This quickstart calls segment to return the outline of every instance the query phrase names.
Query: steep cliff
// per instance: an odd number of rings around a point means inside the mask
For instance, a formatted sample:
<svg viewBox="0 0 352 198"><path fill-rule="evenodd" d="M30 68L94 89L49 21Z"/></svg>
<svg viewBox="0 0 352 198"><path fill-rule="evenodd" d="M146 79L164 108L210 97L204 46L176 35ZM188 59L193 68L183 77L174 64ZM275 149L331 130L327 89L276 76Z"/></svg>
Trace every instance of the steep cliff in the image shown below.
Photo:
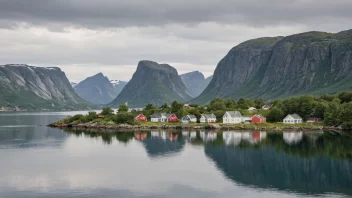
<svg viewBox="0 0 352 198"><path fill-rule="evenodd" d="M178 74L176 69L166 64L159 64L155 62L149 61L139 61L137 69L132 78L127 84L118 96L110 105L111 106L116 107L124 103L128 102L129 107L142 107L149 103L155 105L160 106L165 103L169 103L170 104L174 101L185 102L191 99L191 98L186 89L186 88Z"/></svg>
<svg viewBox="0 0 352 198"><path fill-rule="evenodd" d="M189 93L192 97L196 97L200 95L208 85L210 81L209 81L208 77L206 80L202 73L198 71L194 71L192 72L187 73L180 75L180 76Z"/></svg>
<svg viewBox="0 0 352 198"><path fill-rule="evenodd" d="M117 81L112 81L115 82L114 84L105 76L101 73L99 73L95 75L87 78L81 82L74 88L77 94L84 99L94 104L107 104L113 101L121 91L124 85L121 83L117 83Z"/></svg>
<svg viewBox="0 0 352 198"><path fill-rule="evenodd" d="M352 89L352 30L335 34L320 32L309 32L285 37L265 38L250 40L240 44L232 49L218 64L212 80L209 85L202 94L192 102L205 103L216 97L229 98L237 99L242 97L249 98L257 98L272 99L307 94L318 95Z"/></svg>
<svg viewBox="0 0 352 198"><path fill-rule="evenodd" d="M0 66L0 106L20 106L21 108L34 109L86 109L92 107L91 105L79 97L74 91L64 72L62 72L59 68L53 67L36 67L32 66L11 64L12 65L6 65Z"/></svg>

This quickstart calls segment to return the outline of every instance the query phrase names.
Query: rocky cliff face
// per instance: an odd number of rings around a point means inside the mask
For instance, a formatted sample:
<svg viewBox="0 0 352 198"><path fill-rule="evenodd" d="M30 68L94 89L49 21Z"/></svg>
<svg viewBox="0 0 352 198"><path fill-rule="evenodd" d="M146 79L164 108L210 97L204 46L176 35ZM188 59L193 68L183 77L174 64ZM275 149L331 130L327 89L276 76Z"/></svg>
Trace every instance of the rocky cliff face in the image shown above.
<svg viewBox="0 0 352 198"><path fill-rule="evenodd" d="M121 91L123 87L123 83L117 83L117 81L113 81L113 83L105 76L101 73L99 73L95 75L87 78L78 84L75 88L76 93L85 100L94 104L107 104L114 100Z"/></svg>
<svg viewBox="0 0 352 198"><path fill-rule="evenodd" d="M178 75L177 70L169 65L165 64L159 64L155 62L149 61L139 61L137 69L132 78L127 84L116 99L109 106L117 107L121 104L128 102L129 107L143 107L148 104L153 104L159 106L165 103L169 103L170 104L174 101L185 102L191 99L191 98L186 89L186 88L181 79Z"/></svg>
<svg viewBox="0 0 352 198"><path fill-rule="evenodd" d="M309 32L285 37L265 38L261 38L247 41L233 48L219 63L214 73L214 77L204 92L192 102L205 103L216 97L229 98L237 99L242 97L249 98L257 98L272 99L307 94L320 95L326 93L334 93L340 91L352 89L352 30L334 34L319 32Z"/></svg>
<svg viewBox="0 0 352 198"><path fill-rule="evenodd" d="M77 95L74 91L64 72L62 72L59 68L53 67L37 67L25 65L17 65L14 64L10 65L6 65L0 66L0 106L20 106L21 108L34 109L86 109L92 106L86 102Z"/></svg>
<svg viewBox="0 0 352 198"><path fill-rule="evenodd" d="M202 93L209 83L210 82L208 78L207 77L207 81L204 76L201 72L197 71L193 71L195 72L191 72L184 74L180 75L182 81L186 87L188 91L193 98L198 96Z"/></svg>

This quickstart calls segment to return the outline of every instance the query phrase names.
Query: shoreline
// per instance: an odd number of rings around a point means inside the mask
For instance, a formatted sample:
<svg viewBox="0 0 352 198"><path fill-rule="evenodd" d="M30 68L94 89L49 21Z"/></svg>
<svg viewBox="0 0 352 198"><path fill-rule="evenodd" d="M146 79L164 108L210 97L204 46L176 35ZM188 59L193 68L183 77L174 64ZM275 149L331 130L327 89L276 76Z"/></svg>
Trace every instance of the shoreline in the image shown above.
<svg viewBox="0 0 352 198"><path fill-rule="evenodd" d="M130 125L126 124L114 125L101 125L88 123L84 124L61 124L53 123L48 125L48 127L55 128L66 129L70 129L98 131L127 131L125 130L132 131L159 130L253 130L251 131L260 130L282 131L285 130L297 131L299 130L303 131L316 130L327 130L340 132L344 130L348 130L349 129L344 129L340 127L320 126L314 126L316 125L308 126L277 126L273 127L261 126L229 125L221 125L217 124L201 125L166 125L168 124L160 125Z"/></svg>

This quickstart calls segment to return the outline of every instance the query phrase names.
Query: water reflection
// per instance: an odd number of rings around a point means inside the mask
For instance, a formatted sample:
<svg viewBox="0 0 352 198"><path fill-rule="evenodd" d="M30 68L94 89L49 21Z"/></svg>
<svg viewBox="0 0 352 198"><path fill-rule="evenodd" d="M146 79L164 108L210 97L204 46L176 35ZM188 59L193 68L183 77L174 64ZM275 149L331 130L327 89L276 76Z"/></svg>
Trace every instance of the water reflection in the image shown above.
<svg viewBox="0 0 352 198"><path fill-rule="evenodd" d="M341 193L352 196L352 150L350 144L352 137L349 133L336 134L316 132L307 133L299 132L274 132L256 131L252 132L234 131L219 132L209 131L180 131L176 132L158 131L150 131L152 132L118 133L108 135L112 136L116 136L116 139L125 143L129 140L134 139L142 144L150 158L159 157L171 156L182 153L186 144L195 145L202 145L206 156L213 161L221 172L236 183L256 188L269 189L273 189L303 194L312 194ZM110 143L112 141L105 141L103 137L103 142Z"/></svg>

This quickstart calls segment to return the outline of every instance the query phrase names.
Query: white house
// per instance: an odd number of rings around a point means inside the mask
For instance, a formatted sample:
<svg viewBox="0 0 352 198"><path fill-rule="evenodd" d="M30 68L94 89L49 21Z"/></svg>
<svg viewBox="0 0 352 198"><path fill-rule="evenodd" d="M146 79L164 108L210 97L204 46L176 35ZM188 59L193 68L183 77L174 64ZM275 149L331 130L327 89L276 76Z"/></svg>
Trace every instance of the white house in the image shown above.
<svg viewBox="0 0 352 198"><path fill-rule="evenodd" d="M182 118L182 122L197 122L197 118L193 115L187 115Z"/></svg>
<svg viewBox="0 0 352 198"><path fill-rule="evenodd" d="M254 107L251 107L247 110L249 111L253 111L257 109Z"/></svg>
<svg viewBox="0 0 352 198"><path fill-rule="evenodd" d="M283 119L283 123L286 124L297 124L302 123L303 120L302 119L299 115L295 114L289 114Z"/></svg>
<svg viewBox="0 0 352 198"><path fill-rule="evenodd" d="M201 114L200 123L215 123L216 121L216 116L213 114Z"/></svg>
<svg viewBox="0 0 352 198"><path fill-rule="evenodd" d="M224 115L223 116L223 123L226 124L237 124L242 122L242 116L240 112L238 111L226 111Z"/></svg>
<svg viewBox="0 0 352 198"><path fill-rule="evenodd" d="M159 113L151 115L151 122L167 122L167 119L166 114L162 113Z"/></svg>
<svg viewBox="0 0 352 198"><path fill-rule="evenodd" d="M264 110L269 110L271 107L272 106L266 105L265 105L261 108Z"/></svg>

